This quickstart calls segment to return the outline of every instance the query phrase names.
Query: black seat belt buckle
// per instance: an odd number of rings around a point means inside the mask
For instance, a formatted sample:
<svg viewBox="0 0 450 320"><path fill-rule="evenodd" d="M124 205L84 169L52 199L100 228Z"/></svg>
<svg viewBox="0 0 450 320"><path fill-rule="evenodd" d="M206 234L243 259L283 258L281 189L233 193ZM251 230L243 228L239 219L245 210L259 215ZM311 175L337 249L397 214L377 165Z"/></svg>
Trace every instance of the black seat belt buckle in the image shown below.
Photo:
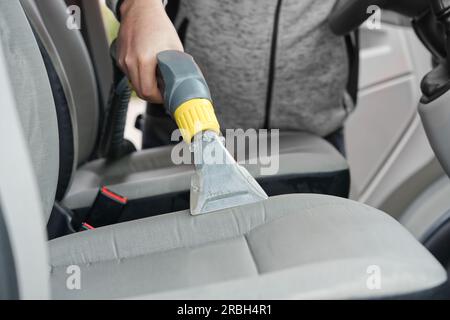
<svg viewBox="0 0 450 320"><path fill-rule="evenodd" d="M127 204L128 200L127 198L117 194L113 192L106 187L102 187L99 192L93 205L89 211L88 215L84 222L91 226L96 228L114 224L118 222Z"/></svg>

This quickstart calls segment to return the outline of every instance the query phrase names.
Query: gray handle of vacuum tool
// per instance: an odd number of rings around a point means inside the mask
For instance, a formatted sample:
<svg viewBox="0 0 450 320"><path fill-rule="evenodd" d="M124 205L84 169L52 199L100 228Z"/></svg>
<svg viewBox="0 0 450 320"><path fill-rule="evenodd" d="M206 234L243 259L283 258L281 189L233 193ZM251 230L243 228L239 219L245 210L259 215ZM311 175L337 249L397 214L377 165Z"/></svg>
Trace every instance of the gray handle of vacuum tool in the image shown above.
<svg viewBox="0 0 450 320"><path fill-rule="evenodd" d="M177 108L185 102L194 99L206 99L211 100L211 95L209 89L202 73L192 57L188 54L178 51L171 50L162 52L157 55L158 69L157 73L159 86L164 99L165 108L169 113L173 115Z"/></svg>

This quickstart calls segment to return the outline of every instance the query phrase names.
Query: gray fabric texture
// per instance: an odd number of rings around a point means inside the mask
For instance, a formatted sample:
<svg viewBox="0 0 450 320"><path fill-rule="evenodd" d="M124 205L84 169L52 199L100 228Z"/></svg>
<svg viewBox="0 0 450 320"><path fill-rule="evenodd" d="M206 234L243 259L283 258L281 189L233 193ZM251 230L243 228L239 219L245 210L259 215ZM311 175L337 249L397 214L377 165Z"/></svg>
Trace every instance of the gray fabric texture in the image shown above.
<svg viewBox="0 0 450 320"><path fill-rule="evenodd" d="M82 208L91 206L101 186L107 186L112 190L131 199L136 199L176 192L189 190L191 177L194 171L193 166L187 165L174 165L171 159L172 147L167 146L134 153L116 162L112 163L101 160L94 161L80 168L76 173L69 191L63 201L64 205L70 208ZM327 142L321 138L307 133L294 132L280 134L280 146L279 153L272 156L273 161L278 155L279 163L279 170L274 176L306 174L317 174L343 171L349 169L346 160ZM263 177L261 168L267 168L267 158L263 164L258 156L249 152L244 165L254 177ZM250 164L248 159L257 159L257 164Z"/></svg>
<svg viewBox="0 0 450 320"><path fill-rule="evenodd" d="M0 4L0 37L3 45L4 53L8 66L20 118L26 139L29 145L33 165L36 174L43 205L43 211L47 219L50 213L54 201L58 176L59 162L59 152L57 120L51 89L42 58L31 28L23 11L19 1L8 1L2 0ZM20 168L10 168L10 170L20 170Z"/></svg>
<svg viewBox="0 0 450 320"><path fill-rule="evenodd" d="M52 271L51 276L53 298L84 298L91 299L136 297L149 298L234 298L272 298L362 298L403 294L432 288L446 280L446 273L436 260L396 221L384 213L349 200L316 195L290 195L271 198L265 202L195 217L183 212L149 218L81 233L51 241L50 246ZM66 268L69 264L81 267L81 290L66 290ZM381 289L374 291L367 287L368 267L374 265L380 267L382 279Z"/></svg>
<svg viewBox="0 0 450 320"><path fill-rule="evenodd" d="M13 89L13 82L9 75L8 62L5 58L3 37L0 37L0 86L1 108L0 125L0 147L3 151L0 162L0 210L5 223L13 255L14 262L4 269L0 272L6 272L10 268L15 269L15 275L8 275L12 281L17 280L18 289L21 299L44 299L49 297L48 249L47 236L45 228L47 215L42 213L42 203L34 168L30 154L30 147L26 140L25 131L18 111L19 107ZM8 1L11 6L17 2L2 0L0 4L1 9L4 9L3 3ZM0 287L4 287L8 283L0 283ZM7 9L7 13L14 12ZM5 255L4 250L0 255Z"/></svg>
<svg viewBox="0 0 450 320"><path fill-rule="evenodd" d="M228 0L182 0L175 24L177 28L187 20L188 22L185 38L185 50L193 56L203 72L210 87L217 115L223 128L261 128L265 125L266 105L273 34L277 1L271 0L246 1ZM325 136L339 129L343 124L351 108L346 109L343 104L344 94L348 76L348 59L344 39L331 34L327 22L328 16L337 0L282 0L278 26L272 100L270 104L270 127L285 130L301 130ZM110 7L115 8L116 1L111 1Z"/></svg>
<svg viewBox="0 0 450 320"><path fill-rule="evenodd" d="M46 50L50 55L54 66L62 83L71 113L75 148L76 164L84 164L92 154L97 140L100 108L95 74L87 48L79 30L67 28L66 24L68 19L67 8L63 0L21 0L27 15L35 29Z"/></svg>

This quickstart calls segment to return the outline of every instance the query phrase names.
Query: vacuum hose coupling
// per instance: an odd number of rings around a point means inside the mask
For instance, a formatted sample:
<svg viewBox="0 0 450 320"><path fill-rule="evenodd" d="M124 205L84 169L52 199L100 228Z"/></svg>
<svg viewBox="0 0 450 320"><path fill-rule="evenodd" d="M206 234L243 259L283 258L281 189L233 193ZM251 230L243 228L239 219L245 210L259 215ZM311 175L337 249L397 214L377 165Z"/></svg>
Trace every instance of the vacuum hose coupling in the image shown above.
<svg viewBox="0 0 450 320"><path fill-rule="evenodd" d="M190 143L195 135L201 132L209 130L220 134L220 126L214 111L210 92L207 84L201 71L191 56L179 51L170 50L161 52L157 56L158 65L157 72L158 85L164 99L164 104L167 112L171 114L178 126L185 142Z"/></svg>

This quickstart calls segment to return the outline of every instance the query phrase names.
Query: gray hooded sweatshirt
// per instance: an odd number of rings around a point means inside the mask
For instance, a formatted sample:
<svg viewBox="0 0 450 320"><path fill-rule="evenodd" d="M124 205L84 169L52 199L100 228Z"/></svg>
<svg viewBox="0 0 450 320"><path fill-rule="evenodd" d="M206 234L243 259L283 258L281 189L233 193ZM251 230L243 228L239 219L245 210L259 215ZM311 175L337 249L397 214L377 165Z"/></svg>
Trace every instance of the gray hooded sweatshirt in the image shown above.
<svg viewBox="0 0 450 320"><path fill-rule="evenodd" d="M327 19L337 0L180 0L179 10L174 23L176 27L185 26L184 43L186 52L193 56L203 72L210 88L216 112L222 128L237 128L248 129L271 128L294 131L307 131L321 136L325 136L341 128L353 106L348 101L345 90L348 77L348 58L344 39L333 35L328 27ZM116 8L117 0L109 0L110 8Z"/></svg>

